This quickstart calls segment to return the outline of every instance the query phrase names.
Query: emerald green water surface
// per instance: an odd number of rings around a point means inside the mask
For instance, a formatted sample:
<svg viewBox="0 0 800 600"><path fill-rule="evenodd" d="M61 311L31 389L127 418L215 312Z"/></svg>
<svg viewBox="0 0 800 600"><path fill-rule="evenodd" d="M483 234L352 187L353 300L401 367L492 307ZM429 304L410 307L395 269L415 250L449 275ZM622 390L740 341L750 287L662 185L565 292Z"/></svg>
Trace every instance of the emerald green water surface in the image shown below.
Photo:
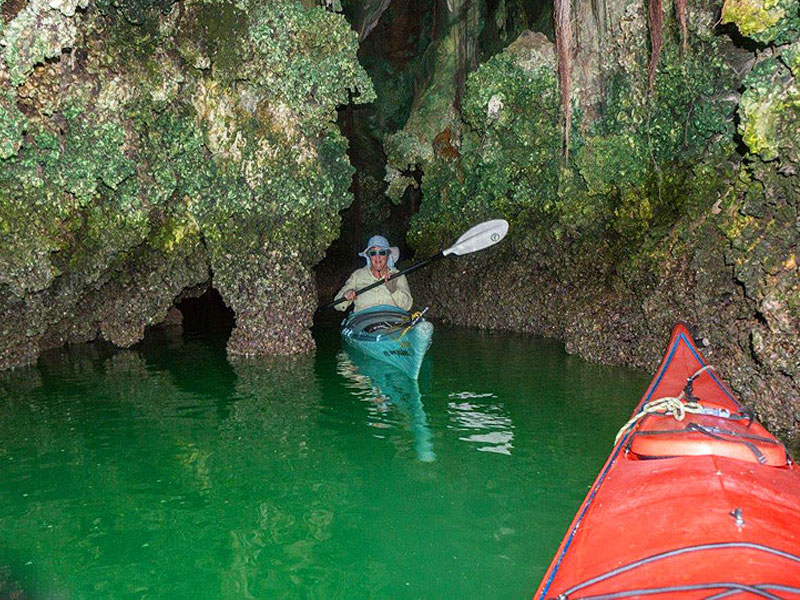
<svg viewBox="0 0 800 600"><path fill-rule="evenodd" d="M155 332L133 351L114 351L96 344L44 354L37 366L0 374L0 575L0 588L21 590L29 598L425 598L530 598L574 513L609 452L617 429L626 420L648 381L641 372L596 366L565 354L559 343L535 337L438 326L418 386L396 373L342 352L334 325L317 328L317 356L267 360L228 360L220 336Z"/></svg>

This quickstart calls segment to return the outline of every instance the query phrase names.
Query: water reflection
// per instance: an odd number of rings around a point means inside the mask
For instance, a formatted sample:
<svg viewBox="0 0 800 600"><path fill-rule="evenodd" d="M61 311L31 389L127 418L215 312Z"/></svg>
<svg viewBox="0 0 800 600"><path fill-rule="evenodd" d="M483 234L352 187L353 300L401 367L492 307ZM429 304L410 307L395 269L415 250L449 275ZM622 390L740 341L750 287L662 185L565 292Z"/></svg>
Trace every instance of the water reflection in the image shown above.
<svg viewBox="0 0 800 600"><path fill-rule="evenodd" d="M229 359L223 342L166 332L124 352L103 344L78 345L41 356L37 367L0 373L0 590L4 579L16 580L29 598L117 598L166 597L177 600L264 598L523 598L545 569L580 500L609 452L608 444L647 383L624 371L595 367L565 356L561 348L529 337L442 328L423 367L421 389L399 372L340 353L337 326L317 332L317 355L268 359Z"/></svg>
<svg viewBox="0 0 800 600"><path fill-rule="evenodd" d="M12 578L18 578L32 597L123 597L122 586L134 597L168 591L173 598L272 598L292 588L292 580L304 581L309 590L318 579L321 597L332 596L324 591L336 575L319 574L342 511L353 505L353 489L359 489L358 475L337 452L336 441L313 429L321 395L311 356L231 360L198 344L187 343L172 361L161 349L108 350L102 345L77 346L44 356L38 368L0 373L0 395L5 409L0 414L0 533L0 565L13 565Z"/></svg>
<svg viewBox="0 0 800 600"><path fill-rule="evenodd" d="M511 419L505 412L504 407L497 401L497 396L492 393L479 393L464 391L449 394L448 412L453 423L451 427L468 435L463 435L458 439L471 443L475 443L478 451L510 455L513 448L514 432L514 426Z"/></svg>
<svg viewBox="0 0 800 600"><path fill-rule="evenodd" d="M394 367L369 358L359 353L341 350L337 356L337 372L347 379L353 395L358 397L368 404L369 425L378 429L388 429L399 425L409 427L412 432L417 459L423 462L431 462L436 459L433 447L433 437L424 408L418 381L411 379ZM402 415L400 423L395 422L394 406Z"/></svg>
<svg viewBox="0 0 800 600"><path fill-rule="evenodd" d="M312 356L227 358L236 375L234 401L229 418L219 428L219 445L224 451L225 469L232 473L225 485L223 506L229 501L237 508L219 511L225 518L230 544L229 565L222 569L221 580L222 598L266 598L279 596L299 582L322 597L330 596L329 586L340 584L337 574L323 566L342 513L353 505L353 488L359 488L358 474L352 473L345 458L339 455L336 441L315 428L321 396Z"/></svg>

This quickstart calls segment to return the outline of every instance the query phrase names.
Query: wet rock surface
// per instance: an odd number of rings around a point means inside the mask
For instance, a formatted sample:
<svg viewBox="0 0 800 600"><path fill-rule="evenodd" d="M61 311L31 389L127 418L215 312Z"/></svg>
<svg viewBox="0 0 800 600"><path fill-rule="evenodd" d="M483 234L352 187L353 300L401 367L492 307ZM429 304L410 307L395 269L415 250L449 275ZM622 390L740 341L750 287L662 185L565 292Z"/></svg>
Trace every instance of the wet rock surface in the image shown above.
<svg viewBox="0 0 800 600"><path fill-rule="evenodd" d="M696 228L694 237L686 241L664 240L668 256L652 279L608 284L607 274L589 264L566 269L546 266L540 255L516 253L513 249L498 247L479 255L472 255L416 273L412 282L416 306L430 306L430 316L442 322L482 328L522 331L563 340L567 351L599 363L634 366L652 373L659 361L672 326L678 321L688 322L702 351L743 403L753 408L762 421L796 447L798 439L800 383L797 358L800 354L800 329L786 320L797 317L797 312L788 310L786 303L798 291L798 271L791 263L772 276L765 270L757 253L740 257L741 263L759 274L750 291L736 276L736 269L725 256L737 254L729 241L712 225L707 223ZM778 298L773 302L757 300L762 295ZM569 249L564 246L562 260L569 261ZM792 292L785 296L778 290L790 288Z"/></svg>
<svg viewBox="0 0 800 600"><path fill-rule="evenodd" d="M164 322L184 295L215 286L237 314L229 351L236 354L298 353L314 347L308 330L315 301L311 269L338 233L338 211L352 200L348 191L353 170L346 156L347 143L335 126L336 106L347 103L350 91L367 103L374 95L368 78L356 59L357 35L342 16L314 3L206 0L117 2L77 0L31 1L4 12L0 43L0 369L31 363L42 350L58 345L101 338L125 348L142 339L146 327Z"/></svg>
<svg viewBox="0 0 800 600"><path fill-rule="evenodd" d="M235 277L218 277L215 283L226 302L236 313L237 324L228 343L229 354L249 356L271 354L293 354L306 353L314 349L314 344L310 330L316 305L316 291L312 277L299 261L290 262L284 254L265 252L259 255L249 256L245 263L239 262L236 269L220 269L224 273L235 273Z"/></svg>

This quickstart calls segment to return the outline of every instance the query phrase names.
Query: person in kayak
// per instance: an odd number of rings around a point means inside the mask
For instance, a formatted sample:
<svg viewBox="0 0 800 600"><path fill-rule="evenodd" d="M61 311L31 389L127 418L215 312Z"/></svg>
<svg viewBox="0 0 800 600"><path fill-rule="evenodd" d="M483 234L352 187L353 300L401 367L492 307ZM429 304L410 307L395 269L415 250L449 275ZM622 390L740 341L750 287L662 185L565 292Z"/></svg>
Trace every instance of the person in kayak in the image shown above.
<svg viewBox="0 0 800 600"><path fill-rule="evenodd" d="M399 258L399 249L391 246L385 237L377 235L370 238L365 249L358 255L365 258L366 266L356 270L349 277L342 288L337 294L335 299L346 298L347 302L336 305L337 310L344 311L353 303L355 312L376 305L385 305L396 306L407 311L411 308L413 301L405 275L389 280L390 275L397 272L394 264ZM358 295L355 291L374 283L380 279L384 279L386 283Z"/></svg>

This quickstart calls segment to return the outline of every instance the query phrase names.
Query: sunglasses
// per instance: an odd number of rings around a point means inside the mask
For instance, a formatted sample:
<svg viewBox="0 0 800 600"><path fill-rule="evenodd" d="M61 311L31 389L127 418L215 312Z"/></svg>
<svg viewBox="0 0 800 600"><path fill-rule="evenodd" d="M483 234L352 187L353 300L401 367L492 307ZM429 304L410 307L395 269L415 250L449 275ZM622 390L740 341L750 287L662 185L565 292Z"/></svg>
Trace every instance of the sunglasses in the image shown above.
<svg viewBox="0 0 800 600"><path fill-rule="evenodd" d="M382 249L380 250L372 250L368 251L367 255L371 257L376 256L386 256L391 252L387 249Z"/></svg>

